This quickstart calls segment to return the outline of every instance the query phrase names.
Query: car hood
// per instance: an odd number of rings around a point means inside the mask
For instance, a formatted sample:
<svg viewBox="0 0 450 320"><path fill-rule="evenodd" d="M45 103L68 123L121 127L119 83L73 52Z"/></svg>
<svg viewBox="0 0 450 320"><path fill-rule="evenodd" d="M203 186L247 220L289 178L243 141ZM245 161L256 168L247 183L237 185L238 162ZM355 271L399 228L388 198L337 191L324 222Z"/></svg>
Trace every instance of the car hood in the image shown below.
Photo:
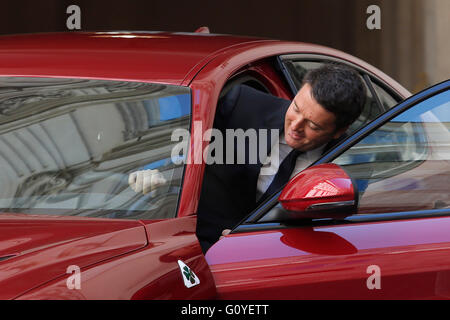
<svg viewBox="0 0 450 320"><path fill-rule="evenodd" d="M2 213L0 217L0 289L0 299L12 299L44 283L62 276L68 276L68 267L74 265L82 269L99 262L146 246L147 240L144 226L139 221L127 220L97 219L73 217L36 216Z"/></svg>

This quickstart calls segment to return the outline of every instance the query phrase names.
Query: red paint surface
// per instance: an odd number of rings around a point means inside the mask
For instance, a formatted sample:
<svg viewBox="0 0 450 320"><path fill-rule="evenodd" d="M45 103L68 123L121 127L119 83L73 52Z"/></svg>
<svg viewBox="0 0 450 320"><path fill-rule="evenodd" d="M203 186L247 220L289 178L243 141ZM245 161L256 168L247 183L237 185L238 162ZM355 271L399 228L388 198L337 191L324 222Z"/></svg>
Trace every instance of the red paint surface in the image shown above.
<svg viewBox="0 0 450 320"><path fill-rule="evenodd" d="M1 257L13 256L6 260L0 261L0 299L11 299L28 290L65 274L69 265L76 265L83 268L97 262L109 259L144 247L147 243L144 226L138 221L129 221L105 219L50 217L44 217L25 215L18 215L0 214L0 221L1 230L0 237L0 253Z"/></svg>
<svg viewBox="0 0 450 320"><path fill-rule="evenodd" d="M146 222L145 227L149 240L147 246L128 253L95 263L81 268L81 289L68 289L66 282L70 275L61 274L61 276L19 297L19 299L115 299L210 299L215 297L215 288L212 276L201 250L195 235L195 217L187 217L166 220ZM200 284L189 289L185 287L177 262L179 260L185 262L194 272L200 280ZM145 228L141 226L141 231Z"/></svg>
<svg viewBox="0 0 450 320"><path fill-rule="evenodd" d="M206 255L216 282L219 298L225 299L413 299L450 298L450 218L430 218L424 219L345 225L330 227L306 227L230 235L212 247ZM381 290L369 290L366 283L371 273L366 272L370 265L378 265L381 271Z"/></svg>
<svg viewBox="0 0 450 320"><path fill-rule="evenodd" d="M129 80L176 84L180 84L190 71L199 70L195 67L200 63L200 67L208 61L207 57L216 51L238 43L255 40L250 38L202 35L197 34L185 35L170 34L162 32L148 33L118 32L76 32L68 33L4 36L0 38L0 75L47 76Z"/></svg>
<svg viewBox="0 0 450 320"><path fill-rule="evenodd" d="M294 177L283 190L278 198L284 209L294 211L306 211L311 205L355 200L355 194L351 179L337 164L328 163L311 167L303 171Z"/></svg>

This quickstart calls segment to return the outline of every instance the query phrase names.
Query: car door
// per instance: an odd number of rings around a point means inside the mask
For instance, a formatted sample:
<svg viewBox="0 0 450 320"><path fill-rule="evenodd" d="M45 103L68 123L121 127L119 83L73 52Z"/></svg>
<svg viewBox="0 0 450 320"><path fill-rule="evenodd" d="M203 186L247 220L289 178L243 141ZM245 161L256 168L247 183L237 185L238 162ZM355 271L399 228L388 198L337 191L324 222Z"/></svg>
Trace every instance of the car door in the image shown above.
<svg viewBox="0 0 450 320"><path fill-rule="evenodd" d="M195 216L177 217L178 202L183 185L184 163L170 153L176 143L171 138L174 129L190 130L191 100L190 89L186 87L123 81L27 77L1 77L0 82L0 208L0 226L3 230L0 242L0 283L3 299L182 299L211 298L215 296L214 282L195 235ZM140 170L159 170L167 183L145 193L130 187L130 174Z"/></svg>
<svg viewBox="0 0 450 320"><path fill-rule="evenodd" d="M217 285L219 297L229 299L435 299L450 298L450 197L448 189L450 178L450 82L446 81L411 98L387 112L319 160L316 164L331 162L344 169L356 190L357 212L347 212L345 218L332 211L316 219L289 212L278 201L279 193L251 214L227 236L218 241L206 254Z"/></svg>

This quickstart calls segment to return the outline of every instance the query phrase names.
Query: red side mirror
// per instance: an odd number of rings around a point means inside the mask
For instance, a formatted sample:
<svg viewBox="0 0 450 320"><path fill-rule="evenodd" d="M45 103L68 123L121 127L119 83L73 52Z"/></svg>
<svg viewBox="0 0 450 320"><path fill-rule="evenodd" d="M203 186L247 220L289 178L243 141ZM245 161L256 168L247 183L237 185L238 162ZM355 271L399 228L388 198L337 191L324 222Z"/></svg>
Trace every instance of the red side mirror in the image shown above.
<svg viewBox="0 0 450 320"><path fill-rule="evenodd" d="M336 217L336 215L342 215L346 216L354 213L357 207L357 199L355 189L351 179L341 167L335 164L328 163L314 166L303 171L294 177L283 190L279 197L279 201L284 209L293 212L301 213L302 217L308 216L313 217Z"/></svg>

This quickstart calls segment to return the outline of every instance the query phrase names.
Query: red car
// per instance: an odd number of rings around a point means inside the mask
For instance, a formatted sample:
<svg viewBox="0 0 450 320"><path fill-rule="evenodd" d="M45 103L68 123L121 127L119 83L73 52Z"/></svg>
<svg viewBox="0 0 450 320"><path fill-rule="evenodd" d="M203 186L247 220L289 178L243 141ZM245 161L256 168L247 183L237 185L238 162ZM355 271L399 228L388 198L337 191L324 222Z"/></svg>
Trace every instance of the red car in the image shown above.
<svg viewBox="0 0 450 320"><path fill-rule="evenodd" d="M402 86L369 64L337 50L311 44L203 33L127 32L93 32L2 36L0 40L0 209L0 299L186 299L437 298L450 297L450 228L448 188L449 175L448 122L448 82L441 85L439 93L427 91L392 108L411 95ZM228 236L217 242L204 257L195 234L196 212L205 164L200 155L209 142L201 139L212 126L218 97L235 85L244 84L286 99L292 99L306 71L330 61L343 63L357 69L367 86L367 102L363 113L351 131L364 127L291 181L280 195L276 194L252 214ZM144 195L131 190L127 181L131 172L142 169L158 169L169 183ZM445 101L436 114L429 110L425 117L431 124L401 116L421 101L444 94ZM188 153L180 163L173 163L174 133L178 128L190 133ZM202 148L195 148L194 139L200 139ZM297 181L311 181L299 189Z"/></svg>

